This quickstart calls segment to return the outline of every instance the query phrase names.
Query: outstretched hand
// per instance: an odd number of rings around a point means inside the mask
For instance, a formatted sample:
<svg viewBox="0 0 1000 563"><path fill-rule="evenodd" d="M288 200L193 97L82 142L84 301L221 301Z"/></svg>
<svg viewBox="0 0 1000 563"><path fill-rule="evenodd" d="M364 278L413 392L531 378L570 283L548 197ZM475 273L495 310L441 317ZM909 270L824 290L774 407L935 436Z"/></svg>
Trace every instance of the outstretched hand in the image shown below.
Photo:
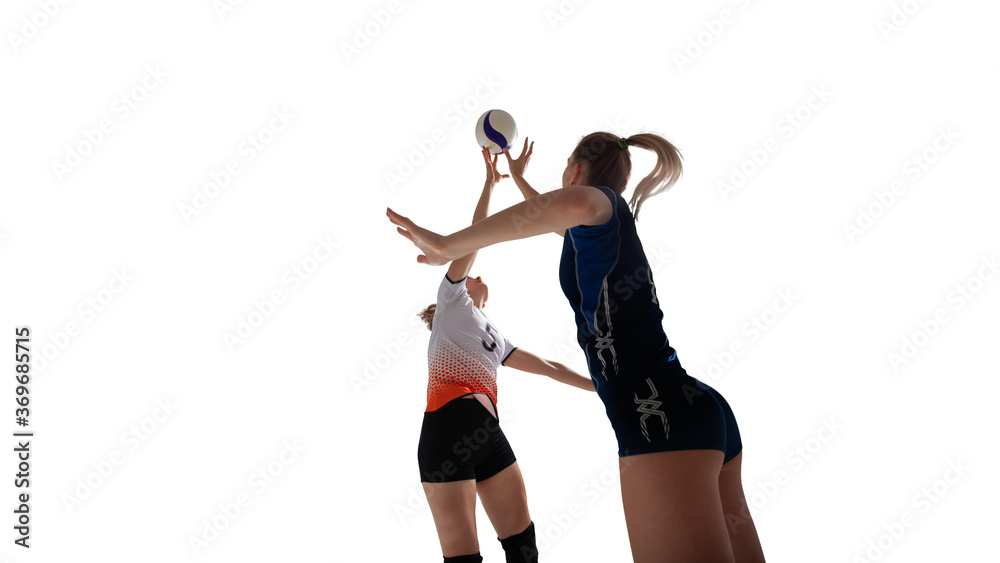
<svg viewBox="0 0 1000 563"><path fill-rule="evenodd" d="M487 174L486 183L491 187L496 185L501 179L510 177L508 174L501 174L497 168L497 161L498 155L493 155L492 161L490 158L490 152L485 146L480 148L486 164L486 170Z"/></svg>
<svg viewBox="0 0 1000 563"><path fill-rule="evenodd" d="M516 160L512 158L508 150L504 147L503 151L507 158L509 170L511 175L517 177L523 176L524 171L530 159L533 148L533 142L531 142L529 147L528 137L525 137L524 144L521 154Z"/></svg>
<svg viewBox="0 0 1000 563"><path fill-rule="evenodd" d="M431 265L441 265L451 262L455 257L447 255L443 236L418 226L409 219L400 215L387 207L387 215L390 221L397 226L397 232L412 242L423 254L416 258L419 263Z"/></svg>

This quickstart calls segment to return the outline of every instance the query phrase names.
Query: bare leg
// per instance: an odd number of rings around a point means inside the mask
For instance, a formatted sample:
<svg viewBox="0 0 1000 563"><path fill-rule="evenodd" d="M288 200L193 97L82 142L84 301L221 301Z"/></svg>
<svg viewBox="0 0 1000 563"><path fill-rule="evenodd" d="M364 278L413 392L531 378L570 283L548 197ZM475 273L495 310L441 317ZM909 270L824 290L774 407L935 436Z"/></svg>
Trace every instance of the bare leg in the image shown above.
<svg viewBox="0 0 1000 563"><path fill-rule="evenodd" d="M734 557L728 534L719 491L719 476L724 456L720 450L685 450L644 454L620 458L622 495L628 532L634 561L638 563L668 563L677 562L734 563Z"/></svg>
<svg viewBox="0 0 1000 563"><path fill-rule="evenodd" d="M735 557L736 563L763 563L765 559L755 526L750 513L744 493L741 480L741 470L742 452L723 465L719 477L719 487L722 505L725 514L730 539Z"/></svg>
<svg viewBox="0 0 1000 563"><path fill-rule="evenodd" d="M478 483L477 491L484 508L500 540L523 532L529 525L531 520L528 509L524 482L518 465L516 462L492 477Z"/></svg>
<svg viewBox="0 0 1000 563"><path fill-rule="evenodd" d="M479 548L475 517L476 481L472 479L447 483L422 483L435 523L444 557L455 557L479 553Z"/></svg>

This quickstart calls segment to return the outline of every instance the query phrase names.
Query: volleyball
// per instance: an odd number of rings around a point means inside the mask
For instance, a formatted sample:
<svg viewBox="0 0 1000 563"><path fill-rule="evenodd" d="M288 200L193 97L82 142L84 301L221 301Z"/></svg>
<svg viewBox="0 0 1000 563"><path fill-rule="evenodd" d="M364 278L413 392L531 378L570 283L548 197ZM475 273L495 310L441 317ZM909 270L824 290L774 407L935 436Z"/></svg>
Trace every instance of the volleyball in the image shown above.
<svg viewBox="0 0 1000 563"><path fill-rule="evenodd" d="M504 148L511 149L517 136L517 131L515 123L511 115L503 110L495 109L486 112L479 118L476 127L476 138L479 145L487 147L491 154L500 154Z"/></svg>

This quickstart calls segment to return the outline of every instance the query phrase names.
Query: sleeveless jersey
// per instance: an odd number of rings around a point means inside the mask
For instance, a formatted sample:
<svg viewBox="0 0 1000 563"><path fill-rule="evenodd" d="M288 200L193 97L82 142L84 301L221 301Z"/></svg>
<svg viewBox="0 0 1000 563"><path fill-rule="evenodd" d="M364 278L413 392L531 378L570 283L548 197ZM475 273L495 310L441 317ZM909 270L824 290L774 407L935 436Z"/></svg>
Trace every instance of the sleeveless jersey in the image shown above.
<svg viewBox="0 0 1000 563"><path fill-rule="evenodd" d="M500 333L479 308L475 307L465 285L467 277L453 283L445 274L439 287L428 352L428 368L429 374L426 412L435 411L453 399L472 393L483 393L489 396L495 408L497 403L497 369L516 347Z"/></svg>
<svg viewBox="0 0 1000 563"><path fill-rule="evenodd" d="M608 187L598 187L610 200L614 209L611 218L602 225L573 227L566 230L559 271L561 287L575 314L578 342L585 354L589 370L599 395L607 406L618 389L633 389L634 380L644 379L639 376L654 365L680 370L676 355L662 328L662 316L651 271L635 227L635 220L626 200Z"/></svg>

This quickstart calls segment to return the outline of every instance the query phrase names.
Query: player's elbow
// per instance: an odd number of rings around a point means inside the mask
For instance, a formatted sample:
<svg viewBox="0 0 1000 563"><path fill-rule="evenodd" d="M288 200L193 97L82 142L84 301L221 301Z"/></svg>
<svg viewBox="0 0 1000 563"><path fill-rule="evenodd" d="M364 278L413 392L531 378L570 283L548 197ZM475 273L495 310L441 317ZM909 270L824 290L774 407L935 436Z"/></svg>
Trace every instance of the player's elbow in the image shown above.
<svg viewBox="0 0 1000 563"><path fill-rule="evenodd" d="M557 378L559 371L555 363L540 358L538 363L534 366L536 374L552 378Z"/></svg>
<svg viewBox="0 0 1000 563"><path fill-rule="evenodd" d="M565 374L569 373L569 369L562 363L546 361L546 368L547 370L546 375L557 380L561 380L565 378Z"/></svg>

